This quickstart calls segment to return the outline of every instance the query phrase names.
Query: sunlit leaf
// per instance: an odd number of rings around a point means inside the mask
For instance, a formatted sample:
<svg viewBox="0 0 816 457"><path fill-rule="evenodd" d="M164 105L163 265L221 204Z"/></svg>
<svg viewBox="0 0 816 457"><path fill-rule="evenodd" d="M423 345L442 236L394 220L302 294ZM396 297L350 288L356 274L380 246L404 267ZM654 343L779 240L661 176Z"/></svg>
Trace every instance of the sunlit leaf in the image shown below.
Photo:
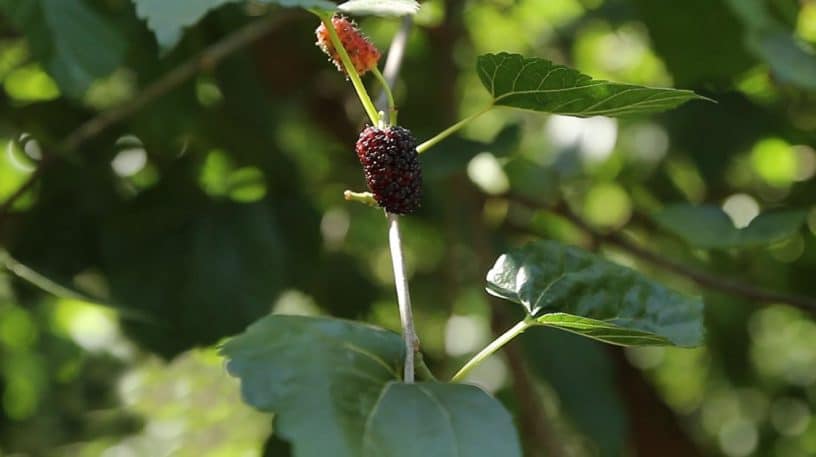
<svg viewBox="0 0 816 457"><path fill-rule="evenodd" d="M691 100L704 98L691 91L666 88L655 88L596 80L575 70L538 58L527 58L518 54L500 53L481 55L478 60L477 70L482 83L491 93L497 105L579 117L604 116L621 116L650 114L671 109Z"/></svg>
<svg viewBox="0 0 816 457"><path fill-rule="evenodd" d="M399 16L410 15L416 14L419 9L419 4L414 0L351 0L339 5L337 9L342 12L355 15Z"/></svg>
<svg viewBox="0 0 816 457"><path fill-rule="evenodd" d="M427 456L450 457L458 456L479 457L521 457L521 452L517 435L510 416L500 403L477 387L459 384L421 383L415 384L389 383L371 415L371 419L365 431L363 457L408 457Z"/></svg>
<svg viewBox="0 0 816 457"><path fill-rule="evenodd" d="M183 0L132 0L135 4L138 15L147 21L148 26L154 33L160 46L164 49L170 49L179 41L185 28L194 25L210 11L226 4L235 2L238 0L199 0L195 1ZM273 3L285 7L319 8L329 10L335 9L335 4L326 0L262 0L263 3Z"/></svg>
<svg viewBox="0 0 816 457"><path fill-rule="evenodd" d="M74 97L80 97L94 81L109 74L121 64L126 50L126 43L119 31L82 1L46 0L0 0L0 9L28 38L33 53L42 63L64 92Z"/></svg>
<svg viewBox="0 0 816 457"><path fill-rule="evenodd" d="M582 250L552 241L540 241L501 255L487 275L487 291L494 295L521 304L538 325L550 326L609 343L626 346L643 345L662 345L695 346L701 344L703 336L701 301L672 291L632 270L605 260Z"/></svg>
<svg viewBox="0 0 816 457"><path fill-rule="evenodd" d="M727 214L718 207L709 205L699 206L684 204L670 205L653 215L653 219L664 229L678 236L695 247L710 249L744 248L770 244L786 239L796 233L804 223L807 216L806 212L793 210L770 212L758 215L746 228L737 229Z"/></svg>

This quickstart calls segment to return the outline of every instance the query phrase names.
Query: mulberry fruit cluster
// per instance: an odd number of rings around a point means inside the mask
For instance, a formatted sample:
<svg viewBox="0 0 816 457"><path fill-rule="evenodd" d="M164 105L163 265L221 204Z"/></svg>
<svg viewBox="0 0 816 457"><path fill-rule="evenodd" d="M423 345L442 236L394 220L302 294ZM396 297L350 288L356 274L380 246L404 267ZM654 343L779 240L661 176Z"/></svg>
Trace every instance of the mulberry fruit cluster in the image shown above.
<svg viewBox="0 0 816 457"><path fill-rule="evenodd" d="M332 17L332 22L340 40L357 72L361 75L376 67L380 58L380 52L357 27L355 23L341 16ZM317 44L331 59L340 72L346 73L340 57L331 40L326 25L322 23L316 30Z"/></svg>
<svg viewBox="0 0 816 457"><path fill-rule="evenodd" d="M356 144L356 152L363 169L368 187L381 207L394 214L407 214L419 209L422 193L422 176L416 141L410 131L397 125L383 129L369 127L362 131Z"/></svg>

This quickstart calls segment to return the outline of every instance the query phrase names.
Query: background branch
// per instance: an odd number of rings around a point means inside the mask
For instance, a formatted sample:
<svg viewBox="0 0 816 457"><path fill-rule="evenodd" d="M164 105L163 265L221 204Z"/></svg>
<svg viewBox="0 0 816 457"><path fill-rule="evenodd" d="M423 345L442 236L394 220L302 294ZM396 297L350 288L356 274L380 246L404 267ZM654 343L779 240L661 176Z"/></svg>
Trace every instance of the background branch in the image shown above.
<svg viewBox="0 0 816 457"><path fill-rule="evenodd" d="M540 208L562 216L586 233L591 236L594 242L606 243L617 247L640 259L671 273L688 278L700 286L709 289L761 303L783 303L812 312L816 311L816 300L808 297L767 290L744 282L717 276L705 271L696 269L668 258L645 248L630 239L620 232L603 233L596 229L569 208L564 201L554 206ZM539 208L540 205L521 198L514 199L528 206Z"/></svg>
<svg viewBox="0 0 816 457"><path fill-rule="evenodd" d="M69 154L76 151L81 146L116 124L132 116L151 103L182 85L202 71L210 70L222 62L225 58L260 39L298 15L303 13L297 10L283 10L259 20L252 22L205 49L197 55L171 70L154 82L145 87L138 95L119 106L104 111L82 124L53 148L57 155ZM13 205L30 190L42 174L44 169L54 162L55 154L49 154L40 161L37 168L0 206L0 226L2 226Z"/></svg>
<svg viewBox="0 0 816 457"><path fill-rule="evenodd" d="M395 35L390 45L383 73L386 84L393 90L399 74L404 57L409 35L413 25L413 17L409 15L402 18L401 26ZM383 112L387 112L387 108L388 100L386 91L384 89L377 100L376 105L378 109ZM388 122L393 122L390 118Z"/></svg>

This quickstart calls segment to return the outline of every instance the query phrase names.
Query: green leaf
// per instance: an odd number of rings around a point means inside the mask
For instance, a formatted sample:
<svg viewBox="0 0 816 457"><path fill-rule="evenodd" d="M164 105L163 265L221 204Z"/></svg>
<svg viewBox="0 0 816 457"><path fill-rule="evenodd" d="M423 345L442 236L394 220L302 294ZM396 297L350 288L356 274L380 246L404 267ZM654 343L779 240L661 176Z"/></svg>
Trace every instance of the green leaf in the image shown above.
<svg viewBox="0 0 816 457"><path fill-rule="evenodd" d="M184 28L194 25L210 11L229 3L237 2L239 0L133 0L135 4L138 15L147 21L148 26L154 33L160 46L164 50L168 50L175 46L181 38ZM337 5L327 0L262 0L263 3L273 3L285 7L318 8L333 11Z"/></svg>
<svg viewBox="0 0 816 457"><path fill-rule="evenodd" d="M180 40L183 29L196 23L211 10L236 0L201 0L197 1L173 0L133 0L135 4L137 15L147 21L147 25L154 33L161 49L170 49Z"/></svg>
<svg viewBox="0 0 816 457"><path fill-rule="evenodd" d="M404 351L402 339L397 334L359 323L328 318L270 315L253 324L246 332L227 342L220 351L228 358L227 370L242 381L242 392L246 402L263 411L275 413L275 434L292 444L294 457L342 457L457 456L520 456L515 431L509 416L498 402L477 388L463 385L443 385L432 383L409 385L398 383ZM502 436L502 443L494 442L496 436Z"/></svg>
<svg viewBox="0 0 816 457"><path fill-rule="evenodd" d="M0 10L8 16L16 27L27 36L33 53L56 81L63 92L73 97L81 97L93 81L108 75L122 63L126 48L126 43L120 32L99 15L84 2L77 0L0 0Z"/></svg>
<svg viewBox="0 0 816 457"><path fill-rule="evenodd" d="M258 409L276 414L276 434L293 444L294 455L300 457L322 456L355 457L362 455L362 439L366 422L387 383L398 380L404 352L402 340L397 334L361 324L334 319L271 315L251 325L245 333L223 345L222 352L229 360L227 367L230 373L242 380L242 392L246 402Z"/></svg>
<svg viewBox="0 0 816 457"><path fill-rule="evenodd" d="M632 270L605 260L582 250L552 241L540 241L501 255L487 275L487 291L491 294L523 305L536 324L558 328L605 342L624 346L647 345L673 345L689 347L701 344L703 337L702 302L670 290Z"/></svg>
<svg viewBox="0 0 816 457"><path fill-rule="evenodd" d="M794 33L781 21L776 18L771 11L767 2L760 0L725 0L726 3L743 23L746 29L745 35L745 41L747 48L771 67L777 80L807 90L816 90L816 54L811 46L795 37Z"/></svg>
<svg viewBox="0 0 816 457"><path fill-rule="evenodd" d="M354 15L400 16L411 15L416 14L419 9L419 4L414 0L351 0L339 5L337 9L342 12Z"/></svg>
<svg viewBox="0 0 816 457"><path fill-rule="evenodd" d="M749 48L770 65L777 79L781 82L812 91L816 90L816 55L811 47L805 43L794 38L789 32L776 30L757 32L749 35L746 40Z"/></svg>
<svg viewBox="0 0 816 457"><path fill-rule="evenodd" d="M742 248L771 244L785 239L795 234L804 223L807 216L806 212L793 210L763 213L753 219L747 227L740 229L736 228L727 214L718 207L710 205L698 206L687 204L670 205L652 216L655 222L664 229L678 236L693 246L708 249L719 249Z"/></svg>
<svg viewBox="0 0 816 457"><path fill-rule="evenodd" d="M456 384L422 383L415 384L389 383L371 415L364 437L364 457L454 457L458 456L479 457L513 457L522 455L511 417L499 402L475 386Z"/></svg>
<svg viewBox="0 0 816 457"><path fill-rule="evenodd" d="M596 80L573 69L542 59L525 57L517 54L500 53L483 55L478 58L477 70L482 83L491 93L496 105L579 117L606 116L613 117L654 113L671 109L691 100L704 98L691 91L666 88L655 88Z"/></svg>

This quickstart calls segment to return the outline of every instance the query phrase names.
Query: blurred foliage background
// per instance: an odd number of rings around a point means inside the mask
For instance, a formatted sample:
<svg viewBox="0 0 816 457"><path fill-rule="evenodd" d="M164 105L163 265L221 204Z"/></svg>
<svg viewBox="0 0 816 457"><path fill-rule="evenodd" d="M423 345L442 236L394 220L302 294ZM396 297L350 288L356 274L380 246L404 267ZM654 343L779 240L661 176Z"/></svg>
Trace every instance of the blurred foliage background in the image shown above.
<svg viewBox="0 0 816 457"><path fill-rule="evenodd" d="M535 237L552 238L594 250L707 302L707 346L695 350L610 348L556 331L532 332L473 373L472 381L497 394L517 416L530 455L599 456L799 456L816 456L816 329L805 297L798 306L717 287L727 279L786 294L816 298L816 56L816 2L809 0L431 0L422 2L396 89L401 122L424 140L489 100L474 71L477 54L509 50L570 65L599 79L694 89L718 103L693 103L654 119L580 119L496 109L422 157L427 186L422 210L402 222L419 332L430 367L444 378L507 325L516 312L510 304L492 302L483 291L485 272L503 249ZM34 174L34 184L0 221L0 456L285 456L287 446L271 437L273 420L240 403L237 383L226 375L214 345L269 312L336 315L399 329L383 213L343 200L343 189L364 190L364 181L352 147L365 117L349 86L314 45L315 17L254 2L226 4L186 30L177 47L161 49L130 0L0 0L0 199L6 199ZM72 150L63 141L85 121L137 99L146 86L263 15L279 17L268 33L214 66L200 60L193 78ZM618 237L702 274L714 283L707 288L630 250ZM360 25L384 51L400 22L371 18ZM758 234L733 234L756 219L783 209L795 214ZM525 422L531 407L547 420L546 434ZM684 203L709 205L705 212L667 213Z"/></svg>

